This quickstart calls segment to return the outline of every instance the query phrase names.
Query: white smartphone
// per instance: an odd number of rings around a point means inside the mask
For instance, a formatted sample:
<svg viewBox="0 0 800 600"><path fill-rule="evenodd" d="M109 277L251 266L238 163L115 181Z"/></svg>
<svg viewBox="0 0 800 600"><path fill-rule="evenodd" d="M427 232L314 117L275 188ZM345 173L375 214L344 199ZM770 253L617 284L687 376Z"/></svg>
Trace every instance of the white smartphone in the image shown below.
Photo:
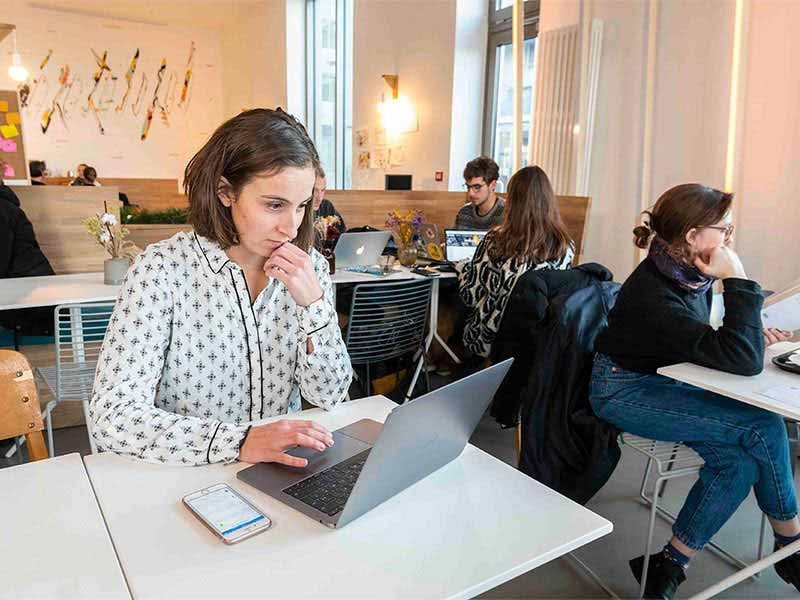
<svg viewBox="0 0 800 600"><path fill-rule="evenodd" d="M270 528L272 524L270 518L247 501L227 484L220 483L187 495L183 497L183 502L189 510L195 514L207 527L227 544L233 544Z"/></svg>

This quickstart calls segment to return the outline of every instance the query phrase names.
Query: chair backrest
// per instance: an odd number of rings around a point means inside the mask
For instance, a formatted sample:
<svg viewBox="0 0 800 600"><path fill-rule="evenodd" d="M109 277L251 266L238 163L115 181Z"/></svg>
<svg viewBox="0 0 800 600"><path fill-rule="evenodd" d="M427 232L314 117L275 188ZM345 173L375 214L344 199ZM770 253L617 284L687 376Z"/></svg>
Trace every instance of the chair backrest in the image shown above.
<svg viewBox="0 0 800 600"><path fill-rule="evenodd" d="M60 401L65 399L88 400L91 394L96 366L102 345L115 304L115 302L99 302L97 303L77 303L58 305L55 310L55 337L57 361L56 366L56 377L57 393Z"/></svg>
<svg viewBox="0 0 800 600"><path fill-rule="evenodd" d="M372 363L416 351L421 347L424 339L433 283L430 279L368 284L357 284L354 289L345 341L352 364Z"/></svg>
<svg viewBox="0 0 800 600"><path fill-rule="evenodd" d="M0 350L0 439L14 438L25 434L30 459L35 461L47 458L48 454L42 434L44 427L39 400L31 367L24 355L13 350Z"/></svg>

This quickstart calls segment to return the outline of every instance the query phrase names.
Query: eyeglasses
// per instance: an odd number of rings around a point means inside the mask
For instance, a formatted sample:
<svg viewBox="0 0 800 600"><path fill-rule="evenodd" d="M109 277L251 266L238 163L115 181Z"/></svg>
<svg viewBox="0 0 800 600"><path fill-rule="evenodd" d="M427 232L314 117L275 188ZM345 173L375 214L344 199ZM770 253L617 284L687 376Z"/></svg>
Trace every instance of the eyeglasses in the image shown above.
<svg viewBox="0 0 800 600"><path fill-rule="evenodd" d="M729 239L732 235L734 231L735 227L733 224L726 226L707 226L704 228L712 229L723 232L726 239Z"/></svg>
<svg viewBox="0 0 800 600"><path fill-rule="evenodd" d="M465 183L464 186L468 191L471 191L476 193L480 191L481 190L483 186L487 185L485 182L483 183L470 185Z"/></svg>

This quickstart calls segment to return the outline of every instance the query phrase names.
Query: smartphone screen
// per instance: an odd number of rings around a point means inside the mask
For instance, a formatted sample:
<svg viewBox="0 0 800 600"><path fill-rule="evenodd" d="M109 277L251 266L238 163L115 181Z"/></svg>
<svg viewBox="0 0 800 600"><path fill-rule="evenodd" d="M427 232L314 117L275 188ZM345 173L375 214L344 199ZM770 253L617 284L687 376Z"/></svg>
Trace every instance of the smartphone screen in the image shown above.
<svg viewBox="0 0 800 600"><path fill-rule="evenodd" d="M269 519L247 503L227 485L209 489L206 493L199 494L187 499L186 503L223 537L228 538L235 537L243 530L269 524Z"/></svg>

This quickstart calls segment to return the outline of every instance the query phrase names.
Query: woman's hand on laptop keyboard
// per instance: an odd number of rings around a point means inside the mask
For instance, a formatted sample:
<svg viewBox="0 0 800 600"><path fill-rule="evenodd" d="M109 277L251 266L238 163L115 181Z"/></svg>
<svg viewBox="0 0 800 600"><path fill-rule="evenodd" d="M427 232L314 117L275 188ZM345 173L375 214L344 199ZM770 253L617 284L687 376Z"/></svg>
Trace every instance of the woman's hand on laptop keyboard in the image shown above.
<svg viewBox="0 0 800 600"><path fill-rule="evenodd" d="M239 460L247 463L274 462L296 467L306 467L308 460L285 454L286 450L299 446L308 447L322 452L334 444L331 432L320 424L307 420L294 420L284 419L274 423L251 427L239 453Z"/></svg>

